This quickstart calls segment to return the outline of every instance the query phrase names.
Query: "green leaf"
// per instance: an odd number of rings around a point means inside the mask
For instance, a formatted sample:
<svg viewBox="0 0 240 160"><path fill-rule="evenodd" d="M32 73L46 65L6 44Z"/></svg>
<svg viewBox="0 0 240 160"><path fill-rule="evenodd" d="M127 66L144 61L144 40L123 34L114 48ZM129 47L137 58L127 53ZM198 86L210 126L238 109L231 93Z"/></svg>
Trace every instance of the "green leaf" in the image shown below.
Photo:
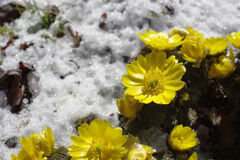
<svg viewBox="0 0 240 160"><path fill-rule="evenodd" d="M40 30L44 28L42 25L42 23L37 23L37 24L28 28L27 31L29 34L34 34L38 32Z"/></svg>
<svg viewBox="0 0 240 160"><path fill-rule="evenodd" d="M8 28L6 26L2 26L1 28L0 26L0 34L3 35L8 31Z"/></svg>
<svg viewBox="0 0 240 160"><path fill-rule="evenodd" d="M3 62L3 59L0 59L0 66ZM1 157L0 159L1 160Z"/></svg>
<svg viewBox="0 0 240 160"><path fill-rule="evenodd" d="M150 11L151 15L154 17L159 17L159 16L155 11L151 10Z"/></svg>

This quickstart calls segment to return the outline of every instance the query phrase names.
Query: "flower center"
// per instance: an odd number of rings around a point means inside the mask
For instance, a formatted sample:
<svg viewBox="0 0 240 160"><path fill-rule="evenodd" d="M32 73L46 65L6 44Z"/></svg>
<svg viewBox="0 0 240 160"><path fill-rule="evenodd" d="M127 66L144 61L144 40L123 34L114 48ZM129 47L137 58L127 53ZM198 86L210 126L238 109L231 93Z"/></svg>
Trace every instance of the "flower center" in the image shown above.
<svg viewBox="0 0 240 160"><path fill-rule="evenodd" d="M97 139L93 139L90 150L89 149L89 153L91 156L100 160L102 159L104 155L103 155L105 151L107 146L108 146L108 143L102 138L95 138Z"/></svg>
<svg viewBox="0 0 240 160"><path fill-rule="evenodd" d="M182 142L186 139L182 136L180 138L181 143Z"/></svg>
<svg viewBox="0 0 240 160"><path fill-rule="evenodd" d="M153 79L150 83L150 85L152 88L156 86L157 86L158 82L158 79Z"/></svg>
<svg viewBox="0 0 240 160"><path fill-rule="evenodd" d="M185 140L186 139L182 136L181 136L179 137L178 137L175 139L178 144L182 144L186 143Z"/></svg>
<svg viewBox="0 0 240 160"><path fill-rule="evenodd" d="M163 92L163 79L164 77L161 71L157 68L155 69L150 69L144 76L143 84L143 88L142 90L144 94L157 95L158 95L158 94Z"/></svg>

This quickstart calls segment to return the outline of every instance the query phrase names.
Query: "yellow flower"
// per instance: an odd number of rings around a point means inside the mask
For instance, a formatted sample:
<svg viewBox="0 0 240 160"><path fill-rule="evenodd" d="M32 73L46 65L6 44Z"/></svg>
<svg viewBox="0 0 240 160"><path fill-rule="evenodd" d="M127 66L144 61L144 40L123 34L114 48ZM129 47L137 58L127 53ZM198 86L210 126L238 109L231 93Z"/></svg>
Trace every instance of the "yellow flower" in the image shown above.
<svg viewBox="0 0 240 160"><path fill-rule="evenodd" d="M171 35L171 37L177 34L183 37L185 37L190 34L189 33L187 30L178 28L179 27L174 27L169 34L170 37Z"/></svg>
<svg viewBox="0 0 240 160"><path fill-rule="evenodd" d="M41 134L40 132L40 137L39 135L35 133L31 135L31 137L34 142L39 148L40 151L43 151L45 157L46 156L52 155L50 154L54 152L54 147L55 139L52 133L52 132L51 128L47 127L46 126L46 131L44 130L42 130Z"/></svg>
<svg viewBox="0 0 240 160"><path fill-rule="evenodd" d="M189 99L189 95L186 91L183 95L183 99L184 101L188 101Z"/></svg>
<svg viewBox="0 0 240 160"><path fill-rule="evenodd" d="M44 157L43 156L43 152L37 149L35 145L35 144L31 138L26 137L22 137L22 140L19 139L21 146L22 144L22 148L19 152L17 156L16 155L12 155L11 158L11 160L45 160L48 158Z"/></svg>
<svg viewBox="0 0 240 160"><path fill-rule="evenodd" d="M223 55L219 57L219 63L213 63L211 66L209 73L208 73L210 77L215 78L223 78L227 77L232 73L235 71L234 60L234 54L232 50L232 48L230 48L230 55L228 56Z"/></svg>
<svg viewBox="0 0 240 160"><path fill-rule="evenodd" d="M203 39L204 35L203 33L200 33L196 30L195 30L192 28L188 26L186 29L188 33L189 36L195 36L199 37Z"/></svg>
<svg viewBox="0 0 240 160"><path fill-rule="evenodd" d="M177 151L183 151L188 150L197 145L196 132L194 131L189 127L188 126L184 127L182 126L184 125L177 125L179 126L175 126L170 135L168 141L171 148Z"/></svg>
<svg viewBox="0 0 240 160"><path fill-rule="evenodd" d="M217 37L219 38L210 37L212 38L205 39L205 47L210 49L210 50L209 54L212 55L216 55L223 52L223 51L227 49L228 43L228 41L222 37Z"/></svg>
<svg viewBox="0 0 240 160"><path fill-rule="evenodd" d="M205 58L206 54L205 48L203 40L200 36L187 36L184 41L182 45L181 51L184 59L195 64L195 66L199 66L202 60Z"/></svg>
<svg viewBox="0 0 240 160"><path fill-rule="evenodd" d="M136 117L137 113L141 111L143 106L144 105L137 100L135 100L133 96L129 95L124 92L124 97L119 99L117 99L117 105L119 110L121 114L128 118L130 118L134 119Z"/></svg>
<svg viewBox="0 0 240 160"><path fill-rule="evenodd" d="M174 98L176 94L176 91L180 90L184 86L184 82L180 80L185 72L186 70L182 63L178 63L177 59L175 59L175 56L172 56L167 59L166 57L166 53L164 52L154 50L144 58L141 54L138 56L136 61L131 62L133 63L127 65L126 69L128 74L122 76L122 82L127 88L126 93L135 97L133 98L136 99L143 103L147 104L153 101L158 104L169 104Z"/></svg>
<svg viewBox="0 0 240 160"><path fill-rule="evenodd" d="M196 152L195 152L187 159L190 160L198 160L198 157Z"/></svg>
<svg viewBox="0 0 240 160"><path fill-rule="evenodd" d="M90 125L89 125L85 123L81 125L78 129L78 132L80 136L72 136L71 139L73 145L69 146L68 148L68 152L73 158L71 159L78 160L76 159L83 160L81 159L92 160L121 160L124 155L126 154L127 150L127 149L123 147L123 145L127 140L128 136L124 135L122 135L122 129L120 128L115 128L111 126L109 121L99 120L101 119L96 119L92 121Z"/></svg>
<svg viewBox="0 0 240 160"><path fill-rule="evenodd" d="M231 33L231 35L230 37L227 33L227 40L235 47L239 49L240 49L240 31L236 33L235 32Z"/></svg>
<svg viewBox="0 0 240 160"><path fill-rule="evenodd" d="M181 36L177 34L170 37L169 38L168 34L161 32L157 32L153 30L148 31L150 32L144 31L144 34L140 33L138 33L138 35L143 42L146 46L152 49L163 50L171 50L182 44L182 38Z"/></svg>
<svg viewBox="0 0 240 160"><path fill-rule="evenodd" d="M138 143L134 143L129 150L126 160L152 160L156 159L152 157L152 155L155 151L156 152L153 148L145 145L142 145Z"/></svg>
<svg viewBox="0 0 240 160"><path fill-rule="evenodd" d="M22 140L19 139L21 146L22 144L22 149L19 151L18 156L14 155L11 156L11 159L14 160L43 160L48 159L44 156L48 156L52 154L50 153L53 153L54 147L54 143L55 141L52 132L51 128L47 127L46 126L46 131L42 130L41 134L40 132L40 137L39 135L35 133L31 134L30 138L28 137L23 137Z"/></svg>

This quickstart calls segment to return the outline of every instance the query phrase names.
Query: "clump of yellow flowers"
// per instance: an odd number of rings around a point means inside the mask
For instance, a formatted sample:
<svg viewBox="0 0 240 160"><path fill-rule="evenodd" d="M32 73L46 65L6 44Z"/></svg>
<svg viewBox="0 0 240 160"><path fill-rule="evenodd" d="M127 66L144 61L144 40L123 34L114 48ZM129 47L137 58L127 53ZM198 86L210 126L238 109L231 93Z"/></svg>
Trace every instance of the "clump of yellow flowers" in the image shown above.
<svg viewBox="0 0 240 160"><path fill-rule="evenodd" d="M146 46L153 50L145 56L141 55L138 55L136 60L126 66L127 74L122 76L122 82L126 89L123 98L117 99L117 105L121 114L128 118L134 119L143 106L141 103L146 104L153 102L159 104L168 104L176 97L176 91L180 90L184 86L184 82L180 80L186 71L183 63L179 63L174 54L169 56L167 51L177 49L175 48L181 45L180 51L182 59L192 63L194 67L200 67L201 63L207 55L215 56L223 54L227 50L228 44L228 40L224 39L223 37L211 38L204 39L204 34L197 31L190 27L187 27L186 30L175 27L169 34L158 32L151 30L148 32L144 30L144 34L140 33L138 35ZM209 76L213 78L224 78L229 75L235 70L234 61L226 56L221 56L219 59L219 63L213 63L209 72Z"/></svg>
<svg viewBox="0 0 240 160"><path fill-rule="evenodd" d="M22 148L19 152L17 156L16 155L12 155L11 158L13 160L46 160L47 158L47 156L51 155L54 151L54 147L55 139L52 133L52 132L51 128L47 127L46 126L46 130L41 130L43 131L39 135L35 133L31 134L31 136L29 137L22 137L22 139L19 139Z"/></svg>
<svg viewBox="0 0 240 160"><path fill-rule="evenodd" d="M145 45L153 50L172 50L181 45L181 52L183 59L184 59L189 62L193 63L194 68L195 67L199 67L201 63L205 58L208 55L213 55L213 56L222 54L227 48L229 42L234 46L237 48L240 48L240 32L235 33L235 32L231 34L231 36L227 35L227 40L222 37L217 37L204 38L204 34L197 31L190 27L187 27L186 30L175 27L174 27L170 33L168 34L161 32L157 32L152 30L148 31L150 32L144 31L144 34L140 33L138 35L141 39Z"/></svg>
<svg viewBox="0 0 240 160"><path fill-rule="evenodd" d="M197 31L190 27L183 29L175 27L170 33L157 32L153 30L143 32L145 34L139 33L137 34L150 51L145 55L138 55L135 61L133 61L126 66L127 74L122 76L122 84L126 87L123 94L123 98L117 99L117 106L121 114L129 119L133 120L142 109L144 105L153 102L157 104L162 104L166 105L171 103L176 96L176 92L184 87L185 82L181 80L186 71L184 64L192 63L194 67L201 67L208 71L209 78L225 78L229 76L234 72L236 68L234 63L235 59L233 51L231 47L229 49L229 55L227 56L229 42L235 47L240 49L240 32L234 32L227 36L227 38L221 37L216 37L204 38L204 34ZM140 144L138 138L130 135L123 135L122 129L113 127L108 120L95 119L89 124L85 123L78 127L79 136L71 136L71 141L73 144L68 147L68 153L72 160L155 160L152 154L157 151L149 146ZM47 127L40 134L32 133L30 137L23 137L19 140L22 147L18 154L10 156L12 160L47 160L56 150L54 147L55 140L51 128ZM187 126L177 125L172 130L168 138L168 143L171 148L179 153L185 153L197 145L196 132ZM195 151L187 160L199 160ZM186 91L183 95L183 100L186 101L190 98ZM204 60L208 58L211 61Z"/></svg>
<svg viewBox="0 0 240 160"><path fill-rule="evenodd" d="M192 148L197 145L197 143L196 132L194 131L189 127L188 126L184 127L182 126L184 125L178 125L174 127L170 135L169 136L168 140L169 144L173 150L179 151L183 151L188 150Z"/></svg>
<svg viewBox="0 0 240 160"><path fill-rule="evenodd" d="M176 49L176 47L181 46L180 50L183 59L191 63L193 63L193 67L200 67L201 63L206 57L207 55L214 56L220 56L225 53L228 47L229 42L235 47L240 49L240 32L234 32L229 35L227 33L227 38L221 37L216 37L204 38L204 34L197 31L190 27L187 27L186 30L175 27L168 34L151 30L148 32L144 30L144 34L140 33L138 35L146 46L153 50L157 50L159 51L164 50L166 51ZM219 57L219 63L214 63L211 68L210 77L215 78L224 78L230 75L234 70L234 62L229 62L229 58L223 57ZM219 69L213 69L215 68L219 68L220 72L214 71ZM225 73L219 73L223 71ZM152 62L147 61L150 63Z"/></svg>
<svg viewBox="0 0 240 160"><path fill-rule="evenodd" d="M136 61L133 62L126 67L128 74L123 75L122 78L123 85L127 87L125 93L135 97L133 98L140 101L139 102L147 104L153 101L158 104L169 104L174 98L176 94L176 91L180 90L184 86L184 82L180 80L185 72L186 70L182 63L178 63L178 61L174 56L170 56L169 59L164 51L153 50L151 53L146 55L146 57L139 55Z"/></svg>

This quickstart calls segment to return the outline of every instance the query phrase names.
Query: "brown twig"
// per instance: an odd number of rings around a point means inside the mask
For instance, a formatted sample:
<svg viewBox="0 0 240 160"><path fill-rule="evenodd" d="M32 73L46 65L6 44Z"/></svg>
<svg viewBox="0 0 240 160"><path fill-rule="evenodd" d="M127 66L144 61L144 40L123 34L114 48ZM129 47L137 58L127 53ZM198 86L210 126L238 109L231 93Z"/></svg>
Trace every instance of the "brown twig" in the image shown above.
<svg viewBox="0 0 240 160"><path fill-rule="evenodd" d="M71 36L75 38L75 39L74 43L73 48L75 48L79 47L80 43L82 39L82 38L78 33L78 32L73 31L72 27L71 26L67 26L68 31L70 32Z"/></svg>
<svg viewBox="0 0 240 160"><path fill-rule="evenodd" d="M76 36L75 30L74 32L71 26L67 26L67 28L73 38L74 37Z"/></svg>

